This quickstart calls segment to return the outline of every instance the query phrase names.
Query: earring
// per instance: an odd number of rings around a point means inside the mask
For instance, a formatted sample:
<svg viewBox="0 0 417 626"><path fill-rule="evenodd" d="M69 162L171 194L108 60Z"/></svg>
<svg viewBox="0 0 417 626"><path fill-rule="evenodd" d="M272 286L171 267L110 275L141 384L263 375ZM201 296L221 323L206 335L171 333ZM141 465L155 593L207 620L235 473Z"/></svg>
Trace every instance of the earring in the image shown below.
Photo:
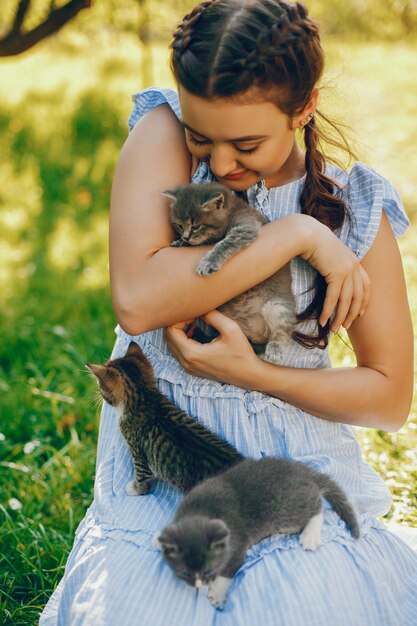
<svg viewBox="0 0 417 626"><path fill-rule="evenodd" d="M313 113L309 113L300 123L300 128L304 128L312 119L314 115Z"/></svg>

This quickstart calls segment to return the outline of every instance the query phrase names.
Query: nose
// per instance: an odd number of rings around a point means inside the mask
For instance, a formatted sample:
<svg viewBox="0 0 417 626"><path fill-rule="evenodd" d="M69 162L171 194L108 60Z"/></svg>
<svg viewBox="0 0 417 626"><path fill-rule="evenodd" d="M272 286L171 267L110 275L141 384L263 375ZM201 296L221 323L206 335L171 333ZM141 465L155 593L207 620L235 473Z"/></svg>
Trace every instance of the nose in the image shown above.
<svg viewBox="0 0 417 626"><path fill-rule="evenodd" d="M237 166L236 161L232 152L231 147L226 145L227 146L213 146L213 147L209 156L209 163L210 167L214 174L218 177L222 177L231 173L235 170Z"/></svg>

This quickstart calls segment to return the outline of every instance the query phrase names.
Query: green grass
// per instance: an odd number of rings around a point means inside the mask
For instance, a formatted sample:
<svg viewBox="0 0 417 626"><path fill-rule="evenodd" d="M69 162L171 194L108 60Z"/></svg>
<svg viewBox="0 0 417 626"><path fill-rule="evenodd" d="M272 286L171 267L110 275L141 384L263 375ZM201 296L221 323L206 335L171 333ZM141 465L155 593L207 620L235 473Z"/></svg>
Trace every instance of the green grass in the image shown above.
<svg viewBox="0 0 417 626"><path fill-rule="evenodd" d="M115 321L110 304L107 261L107 220L110 188L115 163L126 134L126 120L130 110L129 94L141 88L138 53L128 38L121 44L96 49L94 56L83 50L67 52L55 42L47 42L23 57L0 61L0 82L4 96L0 105L0 229L4 236L0 242L0 291L3 303L0 313L0 391L1 395L0 420L0 622L13 625L37 624L38 614L61 577L75 529L92 497L95 451L98 428L98 409L94 402L96 384L85 374L85 361L103 361L111 351ZM417 58L417 48L383 44L359 45L329 41L330 74L340 84L344 105L336 111L359 131L366 160L395 182L412 217L417 213L415 116L417 105L413 79ZM395 499L391 515L396 521L417 525L417 418L414 404L408 425L396 434L361 429L359 434L366 457L389 483ZM416 225L401 243L414 320L417 312ZM155 82L166 86L171 83L165 68L165 49L154 49ZM337 339L331 349L336 363L352 363L351 352ZM327 108L336 109L335 91L327 88Z"/></svg>

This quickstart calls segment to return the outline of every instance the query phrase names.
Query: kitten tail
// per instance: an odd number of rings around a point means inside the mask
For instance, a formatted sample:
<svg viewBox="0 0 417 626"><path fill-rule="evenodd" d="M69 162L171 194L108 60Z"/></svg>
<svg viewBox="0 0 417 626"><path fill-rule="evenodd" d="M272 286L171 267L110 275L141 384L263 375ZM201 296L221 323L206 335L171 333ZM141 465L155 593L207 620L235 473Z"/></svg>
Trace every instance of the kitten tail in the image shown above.
<svg viewBox="0 0 417 626"><path fill-rule="evenodd" d="M317 483L322 490L322 494L333 508L333 509L346 524L354 538L357 539L360 537L360 528L357 516L353 508L342 489L332 480L328 477L323 475L317 477Z"/></svg>

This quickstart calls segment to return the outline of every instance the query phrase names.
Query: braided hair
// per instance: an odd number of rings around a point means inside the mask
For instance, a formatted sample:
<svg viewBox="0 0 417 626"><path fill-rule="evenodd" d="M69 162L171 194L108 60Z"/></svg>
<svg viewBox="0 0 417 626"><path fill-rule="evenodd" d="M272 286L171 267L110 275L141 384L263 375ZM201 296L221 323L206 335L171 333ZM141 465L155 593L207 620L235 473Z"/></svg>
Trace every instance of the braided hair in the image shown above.
<svg viewBox="0 0 417 626"><path fill-rule="evenodd" d="M324 57L317 24L308 16L306 8L299 2L292 3L282 0L207 0L197 5L178 25L171 43L171 68L178 83L191 93L208 99L221 97L226 98L245 93L252 87L264 92L290 120L305 109L323 72ZM316 120L326 121L337 131L342 141L331 139L330 143L344 149L353 157L342 134L329 119L317 111L303 128L304 134L306 176L300 199L301 209L304 214L311 215L335 232L349 216L348 209L340 195L340 187L325 174L326 157L321 147L322 139L329 139ZM298 315L299 321L319 318L326 293L326 282L320 274L313 283L314 297L305 311ZM323 328L317 323L317 335L307 335L297 331L293 335L295 340L306 347L326 347L328 341L329 323Z"/></svg>

